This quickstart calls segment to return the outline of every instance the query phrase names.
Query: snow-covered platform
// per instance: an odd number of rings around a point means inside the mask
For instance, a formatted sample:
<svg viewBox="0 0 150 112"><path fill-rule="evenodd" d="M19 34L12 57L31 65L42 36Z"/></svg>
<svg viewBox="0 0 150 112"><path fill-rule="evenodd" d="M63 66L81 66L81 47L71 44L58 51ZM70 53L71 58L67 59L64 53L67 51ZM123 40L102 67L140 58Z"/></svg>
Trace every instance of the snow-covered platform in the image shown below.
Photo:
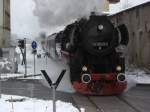
<svg viewBox="0 0 150 112"><path fill-rule="evenodd" d="M0 103L0 112L52 112L53 108L52 107L52 91L51 89L44 86L39 82L39 79L14 79L10 78L12 79L2 80L0 82L0 90L1 94ZM75 104L71 94L58 91L57 90L56 95L57 103L56 101L57 112L79 112L77 108L74 106Z"/></svg>
<svg viewBox="0 0 150 112"><path fill-rule="evenodd" d="M19 96L13 95L1 95L0 104L0 112L52 112L53 110L52 100L44 100L26 97ZM59 100L56 102L57 112L79 112L79 110L75 107L71 104L73 103L64 102Z"/></svg>

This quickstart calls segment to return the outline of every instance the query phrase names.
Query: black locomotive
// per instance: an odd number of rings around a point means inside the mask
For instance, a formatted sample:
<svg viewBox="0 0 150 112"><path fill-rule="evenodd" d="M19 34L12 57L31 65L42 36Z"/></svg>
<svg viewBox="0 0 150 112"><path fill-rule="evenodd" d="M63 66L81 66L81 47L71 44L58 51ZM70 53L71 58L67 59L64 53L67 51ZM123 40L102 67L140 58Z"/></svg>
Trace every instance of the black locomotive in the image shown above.
<svg viewBox="0 0 150 112"><path fill-rule="evenodd" d="M128 36L128 32L126 26L123 24L115 27L108 18L108 17L104 15L99 16L94 14L93 14L87 19L83 18L67 26L63 32L58 33L56 37L55 42L61 44L61 53L69 58L70 75L70 79L73 86L77 91L84 94L97 95L106 95L119 94L123 92L127 85L125 74L125 59L123 51L123 47L127 46L129 38Z"/></svg>

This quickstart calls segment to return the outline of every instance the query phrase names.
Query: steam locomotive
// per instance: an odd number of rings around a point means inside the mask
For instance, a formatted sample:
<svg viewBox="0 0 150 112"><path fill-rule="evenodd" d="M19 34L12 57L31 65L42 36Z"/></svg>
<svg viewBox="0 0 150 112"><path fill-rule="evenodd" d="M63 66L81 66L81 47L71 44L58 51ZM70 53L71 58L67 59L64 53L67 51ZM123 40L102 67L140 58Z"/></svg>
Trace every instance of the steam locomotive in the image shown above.
<svg viewBox="0 0 150 112"><path fill-rule="evenodd" d="M88 95L108 95L119 94L123 92L126 88L127 87L127 83L125 73L125 64L124 49L127 45L129 40L128 31L125 25L123 24L115 27L111 22L107 16L103 15L99 16L100 15L91 14L91 16L87 19L88 18L83 18L69 25L62 31L58 33L54 34L56 38L54 40L56 44L55 43L54 51L60 50L61 54L56 53L57 55L61 55L67 57L69 61L70 74L70 78L72 85L75 89L77 92ZM58 44L60 46L57 48Z"/></svg>

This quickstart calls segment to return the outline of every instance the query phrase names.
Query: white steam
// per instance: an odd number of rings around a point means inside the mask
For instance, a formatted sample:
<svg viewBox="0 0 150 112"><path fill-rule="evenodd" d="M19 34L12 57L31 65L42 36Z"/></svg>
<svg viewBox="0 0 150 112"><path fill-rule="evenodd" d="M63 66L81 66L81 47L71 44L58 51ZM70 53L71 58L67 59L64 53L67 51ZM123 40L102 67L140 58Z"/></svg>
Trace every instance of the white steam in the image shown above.
<svg viewBox="0 0 150 112"><path fill-rule="evenodd" d="M92 11L94 11L100 13L102 12L104 3L105 0L34 0L35 4L34 15L37 16L40 23L41 27L48 27L48 28L56 26L61 26L71 22L72 21L78 18L89 15Z"/></svg>

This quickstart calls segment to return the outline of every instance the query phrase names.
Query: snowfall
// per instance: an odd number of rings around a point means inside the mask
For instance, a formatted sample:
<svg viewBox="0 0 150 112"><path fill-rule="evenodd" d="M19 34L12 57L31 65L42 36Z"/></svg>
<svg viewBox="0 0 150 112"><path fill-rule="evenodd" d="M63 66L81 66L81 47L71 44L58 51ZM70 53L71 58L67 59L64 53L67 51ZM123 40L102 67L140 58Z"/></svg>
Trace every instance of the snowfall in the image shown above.
<svg viewBox="0 0 150 112"><path fill-rule="evenodd" d="M52 100L42 100L20 96L9 95L1 94L0 103L0 112L53 112L53 109ZM69 66L68 68L66 59L61 59L64 61L58 60L60 61L57 61L53 59L47 58L42 56L43 58L38 59L36 56L36 60L35 65L36 74L40 74L41 73L40 70L46 70L49 75L54 82L58 77L62 69L66 69L67 71L60 84L58 88L59 91L62 91L72 93L76 91L73 89L69 80ZM150 84L150 73L148 70L136 68L134 67L128 67L126 71L126 79L128 83L127 91L138 84ZM57 100L56 105L56 111L59 112L79 112L79 110L75 107L74 107L72 103L68 102L64 102L59 100ZM30 74L34 74L33 55L31 52L31 45L27 45L27 69L27 73ZM5 74L1 73L0 78L1 80L16 77L23 76L24 74L24 66L19 65L18 71L20 72L18 74L6 73ZM10 70L11 68L10 62L8 60L4 59L0 64L1 72L3 69L1 68L3 68L7 69L5 71ZM45 79L41 76L38 76L34 77L28 77L34 79L39 79L45 86L49 86L48 85ZM38 53L39 51L42 55L43 54L39 48ZM20 53L18 49L15 50L19 53ZM83 112L84 112L84 108L82 108Z"/></svg>

